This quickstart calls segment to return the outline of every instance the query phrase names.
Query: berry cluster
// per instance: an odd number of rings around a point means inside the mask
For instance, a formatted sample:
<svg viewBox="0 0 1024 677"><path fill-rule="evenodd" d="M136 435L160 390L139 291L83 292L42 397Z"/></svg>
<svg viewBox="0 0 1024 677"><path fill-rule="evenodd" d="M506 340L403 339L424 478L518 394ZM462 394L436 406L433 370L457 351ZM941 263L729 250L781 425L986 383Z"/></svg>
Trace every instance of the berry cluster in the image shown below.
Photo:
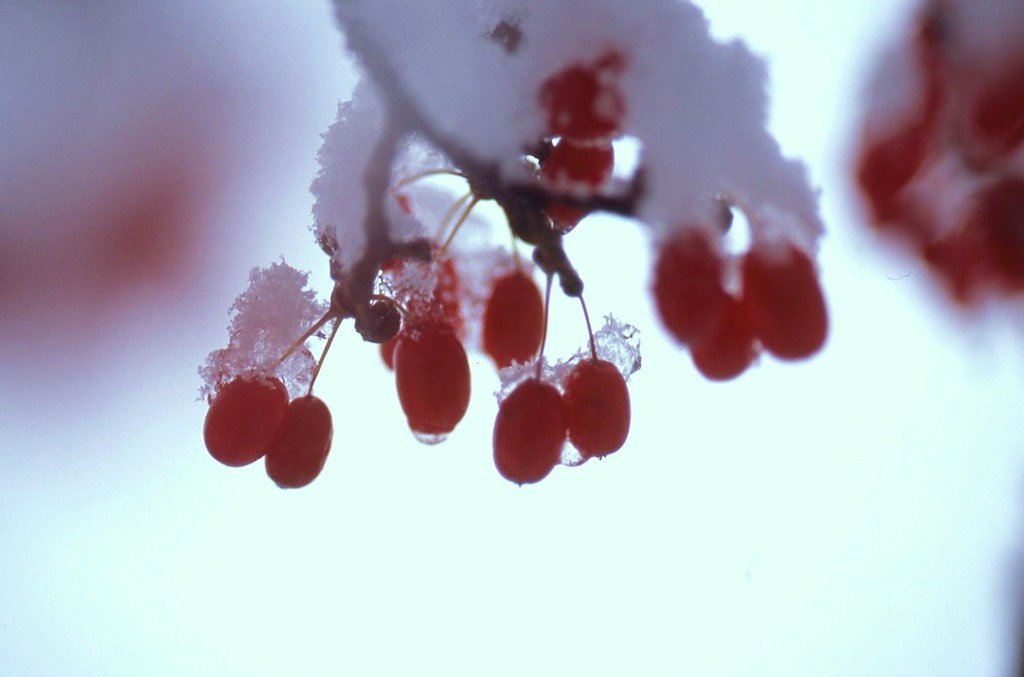
<svg viewBox="0 0 1024 677"><path fill-rule="evenodd" d="M282 487L309 483L321 468L330 443L330 415L311 390L324 358L314 365L304 343L331 322L324 357L341 322L351 317L361 338L376 345L394 377L398 400L412 434L424 444L439 444L453 432L467 412L472 388L467 351L478 350L492 359L502 381L492 439L493 462L501 476L520 485L541 481L559 464L572 466L622 449L630 430L631 408L627 378L640 367L634 329L611 320L595 334L583 298L584 285L562 243L591 212L604 211L650 221L660 231L652 291L666 328L689 349L699 371L711 380L731 379L744 371L762 350L788 361L816 354L826 339L828 318L812 255L821 225L808 204L799 169L768 156L769 180L741 192L749 166L739 171L684 171L685 191L666 183L681 155L648 145L648 156L619 162L616 149L645 146L644 137L665 118L636 105L634 52L615 39L584 57L532 62L539 70L520 84L537 116L515 145L497 144L484 151L439 124L413 92L396 72L387 48L359 29L347 32L347 42L373 78L339 113L339 120L325 136L321 173L313 184L318 245L328 255L334 287L326 309L307 299L303 322L274 322L293 329L288 345L274 344L282 357L226 363L215 353L206 372L211 402L206 439L211 455L227 465L240 465L265 455L269 475ZM568 298L580 300L589 345L567 359L549 363L544 354L554 282ZM512 247L482 246L470 215L481 201L495 204L512 236ZM440 175L456 176L469 190L443 213L424 198L425 179ZM509 60L538 43L523 39L518 20L504 20L484 38L498 44ZM751 246L741 254L726 253L723 241L736 208L751 222ZM337 176L358 155L363 200L340 199ZM747 57L709 47L706 56L733 65ZM308 355L285 381L278 380L291 355ZM232 330L232 345L267 346L264 338L237 339L246 332ZM775 148L761 142L759 126L741 132L756 148ZM784 196L777 202L767 195L776 185ZM718 181L735 174L737 190ZM696 19L689 13L672 16L677 21ZM348 5L341 12L373 11ZM728 155L712 158L724 168Z"/></svg>
<svg viewBox="0 0 1024 677"><path fill-rule="evenodd" d="M598 347L591 333L590 355L568 362L564 377L543 373L542 349L547 328L546 300L525 265L517 258L488 269L488 292L479 319L479 347L513 383L500 403L493 438L494 462L502 476L519 484L541 481L562 460L565 441L572 442L579 456L569 457L572 464L613 453L626 442L631 411L625 377L614 363L598 358ZM411 431L422 443L433 444L443 441L465 415L470 395L470 374L464 343L468 338L467 310L456 256L442 246L436 247L428 262L405 259L386 263L380 284L403 309L402 329L381 347L382 359L394 371L399 400Z"/></svg>
<svg viewBox="0 0 1024 677"><path fill-rule="evenodd" d="M762 348L782 360L805 359L820 350L827 336L828 320L824 299L812 261L804 251L789 242L755 244L743 255L738 267L739 291L730 293L726 288L727 272L736 277L736 271L727 270L727 259L716 248L716 241L708 229L695 226L679 231L661 245L654 273L653 293L663 322L670 333L680 342L689 347L695 367L709 380L726 380L736 377L748 368Z"/></svg>
<svg viewBox="0 0 1024 677"><path fill-rule="evenodd" d="M572 364L561 392L554 382L543 379L538 372L519 382L500 403L493 435L493 451L495 465L503 477L518 484L533 483L545 478L557 464L564 461L563 448L567 440L577 449L580 458L571 458L569 462L575 465L594 457L603 457L620 449L626 441L631 420L630 401L625 379L617 366L609 361L597 358L595 353Z"/></svg>
<svg viewBox="0 0 1024 677"><path fill-rule="evenodd" d="M981 28L966 2L926 2L903 49L913 79L903 87L914 94L897 113L872 111L862 137L855 173L876 228L904 239L945 282L957 303L970 304L993 292L1014 293L1024 290L1024 101L1024 50L1019 43L1019 26L1024 25L1024 14L1016 3L1003 3L1001 26Z"/></svg>
<svg viewBox="0 0 1024 677"><path fill-rule="evenodd" d="M388 193L402 212L415 218L415 204L405 189L419 179L435 174L454 174L468 180L471 193L454 204L435 236L414 242L390 243L386 256L368 263L375 270L371 289L353 286L353 274L336 262L341 246L332 228L320 229L318 244L331 258L335 286L328 310L268 369L215 386L204 434L210 454L227 466L245 465L266 456L268 474L281 486L302 486L317 477L330 445L330 415L322 401L312 395L312 377L307 394L288 403L287 391L273 370L326 323L354 317L356 330L368 342L378 343L384 362L394 373L398 399L413 435L424 444L436 444L446 439L467 412L471 390L469 365L465 345L470 339L503 371L531 364L532 376L517 383L500 404L494 432L494 461L501 475L520 484L540 481L560 460L567 440L579 451L572 463L613 453L625 444L631 411L625 377L614 363L600 358L592 332L589 357L574 360L562 379L542 375L542 349L547 329L547 301L517 251L496 255L494 264L467 285L465 256L451 244L476 204L491 198L503 209L516 241L534 246L534 261L550 282L557 275L565 292L581 300L583 285L561 246L561 238L589 212L587 201L607 184L613 168L612 136L618 133L625 105L612 76L624 66L621 57L613 52L589 65L574 64L552 75L543 85L538 99L548 112L551 132L538 142L536 153L524 155L523 161L535 167L543 192L534 200L492 189L465 172L445 169L424 171L396 182ZM468 298L483 285L488 289L480 314Z"/></svg>

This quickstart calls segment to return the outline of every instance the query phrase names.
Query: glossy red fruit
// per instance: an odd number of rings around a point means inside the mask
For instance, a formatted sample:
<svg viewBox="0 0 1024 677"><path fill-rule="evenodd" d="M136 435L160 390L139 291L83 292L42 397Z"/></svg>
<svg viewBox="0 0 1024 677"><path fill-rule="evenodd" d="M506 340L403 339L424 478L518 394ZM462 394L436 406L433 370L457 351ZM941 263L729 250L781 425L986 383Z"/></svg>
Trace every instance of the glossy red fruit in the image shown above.
<svg viewBox="0 0 1024 677"><path fill-rule="evenodd" d="M493 434L493 454L495 464L500 474L507 479L518 484L535 483L546 477L559 462L567 433L568 413L563 397L555 387L532 377L520 384L500 403Z"/></svg>
<svg viewBox="0 0 1024 677"><path fill-rule="evenodd" d="M483 319L482 342L484 352L492 358L499 369L506 367L515 362L523 363L533 358L539 349L543 338L544 320L543 298L539 288L531 276L520 270L515 270L496 279L486 307Z"/></svg>
<svg viewBox="0 0 1024 677"><path fill-rule="evenodd" d="M284 416L288 403L288 393L283 383L278 378L248 378L238 377L223 386L214 397L204 423L204 440L209 453L217 460L225 465L236 467L247 465L261 458Z"/></svg>
<svg viewBox="0 0 1024 677"><path fill-rule="evenodd" d="M748 368L756 356L756 339L751 319L746 307L737 299L730 297L716 326L704 340L691 348L691 356L695 366L705 378L715 381L724 381L737 377Z"/></svg>
<svg viewBox="0 0 1024 677"><path fill-rule="evenodd" d="M688 345L702 341L716 325L726 303L726 293L723 287L723 261L711 243L709 236L697 228L688 228L677 233L670 239L662 243L655 265L653 289L656 304L664 325L679 342Z"/></svg>
<svg viewBox="0 0 1024 677"><path fill-rule="evenodd" d="M331 414L326 404L316 396L308 395L294 400L289 404L275 436L267 448L265 459L267 475L281 488L298 488L308 485L319 475L322 470L332 442L333 430Z"/></svg>
<svg viewBox="0 0 1024 677"><path fill-rule="evenodd" d="M605 360L585 359L576 364L566 379L564 397L568 415L568 437L584 459L604 456L620 449L625 442L629 431L631 416L629 394L624 377L615 365Z"/></svg>
<svg viewBox="0 0 1024 677"><path fill-rule="evenodd" d="M744 257L742 266L743 284L743 302L748 310L754 330L766 350L782 359L799 359L811 356L823 346L828 330L828 320L825 302L812 261L806 253L794 246L787 245L770 249L751 249Z"/></svg>
<svg viewBox="0 0 1024 677"><path fill-rule="evenodd" d="M462 344L449 326L442 324L425 324L400 334L394 356L394 365L398 395L411 430L422 435L435 436L450 433L466 413L470 396L470 374L467 356Z"/></svg>
<svg viewBox="0 0 1024 677"><path fill-rule="evenodd" d="M547 116L548 135L581 140L593 140L612 138L620 133L626 110L626 102L617 82L617 77L625 69L625 60L622 54L616 51L610 51L592 63L575 63L553 74L543 83L539 95L539 101Z"/></svg>
<svg viewBox="0 0 1024 677"><path fill-rule="evenodd" d="M399 288L405 291L397 300L404 304L410 320L420 323L434 322L446 324L452 327L458 337L463 338L465 334L465 321L462 314L461 303L462 281L454 258L435 249L431 262L399 258L388 259L381 267L382 272ZM433 287L429 294L423 293L420 288L426 280L433 278Z"/></svg>

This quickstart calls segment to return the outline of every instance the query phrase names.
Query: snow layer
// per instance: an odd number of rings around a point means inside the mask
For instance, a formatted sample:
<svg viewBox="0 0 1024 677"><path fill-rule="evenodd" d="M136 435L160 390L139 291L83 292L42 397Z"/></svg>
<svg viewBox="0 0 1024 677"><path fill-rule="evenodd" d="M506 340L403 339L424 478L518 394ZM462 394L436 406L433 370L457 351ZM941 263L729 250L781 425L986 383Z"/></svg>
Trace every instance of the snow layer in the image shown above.
<svg viewBox="0 0 1024 677"><path fill-rule="evenodd" d="M766 130L765 65L740 42L718 43L710 37L704 13L692 4L675 0L562 0L558 2L466 2L459 0L377 2L336 0L337 16L350 45L365 56L367 48L384 59L373 63L378 72L384 70L444 151L451 143L481 162L498 168L507 180L524 180L528 174L521 155L544 136L545 118L538 95L546 78L573 63L588 63L610 51L623 55L626 65L617 82L628 104L622 131L641 145L645 192L637 215L658 233L710 220L720 197L743 209L754 228L753 240L786 238L813 252L822 231L816 192L809 186L803 164L783 157L777 143ZM358 200L351 195L354 183L345 177L361 162L375 128L367 116L375 109L364 86L325 137L321 159L324 170L314 185L316 221L358 219ZM351 243L343 242L350 250L359 250L359 235L353 235ZM496 39L511 32L516 39Z"/></svg>

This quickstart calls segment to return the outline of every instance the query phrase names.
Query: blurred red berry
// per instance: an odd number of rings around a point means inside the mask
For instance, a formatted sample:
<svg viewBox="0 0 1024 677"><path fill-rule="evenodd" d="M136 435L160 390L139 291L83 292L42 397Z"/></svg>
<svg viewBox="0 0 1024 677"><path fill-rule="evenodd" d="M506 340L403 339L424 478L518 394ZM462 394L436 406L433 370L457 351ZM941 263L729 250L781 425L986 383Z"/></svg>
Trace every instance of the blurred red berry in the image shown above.
<svg viewBox="0 0 1024 677"><path fill-rule="evenodd" d="M609 141L601 140L590 143L585 143L566 138L559 141L549 152L541 165L540 174L546 185L557 190L571 190L580 186L591 188L599 188L611 177L614 161L614 149Z"/></svg>
<svg viewBox="0 0 1024 677"><path fill-rule="evenodd" d="M705 378L715 381L729 380L742 374L750 365L756 356L756 339L750 316L745 305L735 298L730 296L718 321L712 331L700 342L691 347L691 355L694 365Z"/></svg>
<svg viewBox="0 0 1024 677"><path fill-rule="evenodd" d="M616 51L610 51L592 63L575 63L553 74L542 84L539 96L540 104L547 114L548 134L579 140L591 140L612 138L620 133L626 110L625 98L617 84L617 76L624 70L625 60L622 54Z"/></svg>
<svg viewBox="0 0 1024 677"><path fill-rule="evenodd" d="M1003 278L999 280L1011 289L1024 288L1024 180L1014 177L1007 177L999 180L981 191L975 198L972 212L968 224L987 245L988 255Z"/></svg>
<svg viewBox="0 0 1024 677"><path fill-rule="evenodd" d="M811 356L823 346L828 330L828 320L825 302L812 261L806 253L793 245L768 250L757 248L751 249L744 257L742 266L743 284L743 302L749 311L754 330L766 350L783 359L799 359Z"/></svg>
<svg viewBox="0 0 1024 677"><path fill-rule="evenodd" d="M857 183L867 199L873 218L879 223L900 218L902 214L899 198L901 193L924 163L933 132L932 126L922 121L914 121L884 136L866 139L855 169Z"/></svg>
<svg viewBox="0 0 1024 677"><path fill-rule="evenodd" d="M993 266L990 249L980 229L966 227L957 229L921 246L920 253L925 262L936 272L944 278L956 303L967 305L976 298L976 294L983 283L991 279L993 274Z"/></svg>
<svg viewBox="0 0 1024 677"><path fill-rule="evenodd" d="M976 145L981 148L986 156L1000 157L1019 147L1024 139L1024 54L1020 54L1004 63L1001 71L985 81L973 101L969 111L969 132Z"/></svg>
<svg viewBox="0 0 1024 677"><path fill-rule="evenodd" d="M726 293L723 287L723 261L713 247L708 235L695 228L689 228L675 234L661 245L655 265L653 289L656 304L664 325L679 342L689 345L702 341L716 325L726 303Z"/></svg>

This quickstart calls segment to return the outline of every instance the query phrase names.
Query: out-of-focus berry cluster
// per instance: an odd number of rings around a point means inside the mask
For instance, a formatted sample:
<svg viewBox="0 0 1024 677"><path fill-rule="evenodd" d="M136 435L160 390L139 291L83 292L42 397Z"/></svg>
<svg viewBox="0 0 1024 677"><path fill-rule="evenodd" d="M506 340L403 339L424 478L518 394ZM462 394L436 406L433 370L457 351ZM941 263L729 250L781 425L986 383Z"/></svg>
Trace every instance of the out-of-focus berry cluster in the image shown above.
<svg viewBox="0 0 1024 677"><path fill-rule="evenodd" d="M1024 42L1024 6L1014 0L986 0L982 2L929 0L923 4L902 44L890 57L900 68L886 62L884 68L906 73L898 82L888 83L876 94L877 104L868 111L860 143L855 173L875 227L906 242L944 282L953 300L968 306L997 294L1014 294L1024 290Z"/></svg>

